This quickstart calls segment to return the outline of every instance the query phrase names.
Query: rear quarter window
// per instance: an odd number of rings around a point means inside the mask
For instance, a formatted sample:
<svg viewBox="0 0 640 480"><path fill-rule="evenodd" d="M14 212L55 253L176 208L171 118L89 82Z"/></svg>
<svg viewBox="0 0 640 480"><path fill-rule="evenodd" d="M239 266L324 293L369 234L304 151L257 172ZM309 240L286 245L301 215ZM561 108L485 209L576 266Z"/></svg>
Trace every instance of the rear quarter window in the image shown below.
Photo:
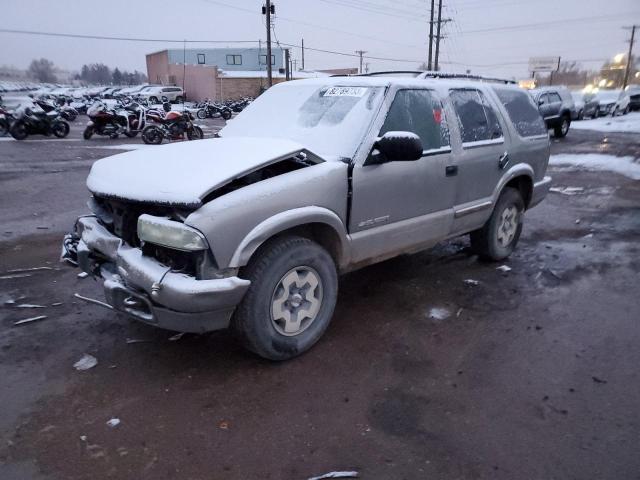
<svg viewBox="0 0 640 480"><path fill-rule="evenodd" d="M544 121L528 93L521 90L506 88L494 88L494 90L507 111L510 119L519 135L523 137L528 137L542 135L547 135L547 130Z"/></svg>
<svg viewBox="0 0 640 480"><path fill-rule="evenodd" d="M484 141L501 139L503 135L501 127L496 114L487 99L481 91L474 89L456 89L450 91L450 96L458 119L463 144Z"/></svg>

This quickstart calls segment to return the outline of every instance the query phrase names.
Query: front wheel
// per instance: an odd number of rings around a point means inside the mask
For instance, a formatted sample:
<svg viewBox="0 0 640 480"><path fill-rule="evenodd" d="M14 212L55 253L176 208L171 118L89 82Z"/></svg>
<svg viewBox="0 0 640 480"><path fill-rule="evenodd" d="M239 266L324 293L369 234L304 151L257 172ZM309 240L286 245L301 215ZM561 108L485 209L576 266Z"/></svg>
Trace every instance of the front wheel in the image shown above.
<svg viewBox="0 0 640 480"><path fill-rule="evenodd" d="M225 121L228 120L232 117L232 111L227 109L226 109L221 112L222 119L223 118Z"/></svg>
<svg viewBox="0 0 640 480"><path fill-rule="evenodd" d="M9 132L14 139L19 140L25 140L28 136L28 131L25 123L21 121L17 121L10 128Z"/></svg>
<svg viewBox="0 0 640 480"><path fill-rule="evenodd" d="M9 123L4 119L0 119L0 137L6 136L8 134L9 130Z"/></svg>
<svg viewBox="0 0 640 480"><path fill-rule="evenodd" d="M158 102L158 98L155 96L153 96L148 99L148 100L150 104L157 104Z"/></svg>
<svg viewBox="0 0 640 480"><path fill-rule="evenodd" d="M207 114L205 110L203 109L199 109L196 113L197 118L202 120L207 118Z"/></svg>
<svg viewBox="0 0 640 480"><path fill-rule="evenodd" d="M231 327L247 348L262 357L272 360L286 360L301 354L311 348L323 334L331 321L337 298L338 282L335 263L329 253L318 244L306 238L290 236L271 240L258 250L242 273L243 277L251 281L251 285L237 309L232 320Z"/></svg>
<svg viewBox="0 0 640 480"><path fill-rule="evenodd" d="M90 140L92 137L94 133L94 128L90 126L87 126L84 131L83 134L84 141L85 140Z"/></svg>
<svg viewBox="0 0 640 480"><path fill-rule="evenodd" d="M199 126L193 126L193 127L191 131L187 131L187 138L190 140L198 140L203 139L204 136L203 131Z"/></svg>
<svg viewBox="0 0 640 480"><path fill-rule="evenodd" d="M63 121L55 121L51 127L51 129L54 135L58 138L64 138L69 134L70 128L68 123Z"/></svg>
<svg viewBox="0 0 640 480"><path fill-rule="evenodd" d="M471 232L470 236L472 249L484 259L494 261L499 261L505 259L512 253L516 246L522 231L525 206L520 192L516 189L508 187L503 191L496 204L492 215L481 229Z"/></svg>
<svg viewBox="0 0 640 480"><path fill-rule="evenodd" d="M562 117L561 122L558 126L554 127L554 136L557 138L561 138L565 137L568 133L570 125L570 121L568 117L566 115Z"/></svg>
<svg viewBox="0 0 640 480"><path fill-rule="evenodd" d="M142 139L145 144L149 144L158 145L162 143L163 137L162 131L156 126L152 125L151 126L145 127L142 132Z"/></svg>

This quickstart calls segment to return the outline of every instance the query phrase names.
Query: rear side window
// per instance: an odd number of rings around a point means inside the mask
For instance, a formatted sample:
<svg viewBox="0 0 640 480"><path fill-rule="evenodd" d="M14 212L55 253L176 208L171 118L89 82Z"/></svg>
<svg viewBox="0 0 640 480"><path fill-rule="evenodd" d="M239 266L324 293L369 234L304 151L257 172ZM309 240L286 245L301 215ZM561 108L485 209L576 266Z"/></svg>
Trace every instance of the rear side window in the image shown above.
<svg viewBox="0 0 640 480"><path fill-rule="evenodd" d="M421 139L424 151L450 147L449 134L440 100L436 98L432 91L415 89L413 90L399 90L394 99L381 130L380 135L390 131L408 131L417 134Z"/></svg>
<svg viewBox="0 0 640 480"><path fill-rule="evenodd" d="M553 93L549 93L549 99L550 103L555 103L562 102L562 100L559 94L554 92Z"/></svg>
<svg viewBox="0 0 640 480"><path fill-rule="evenodd" d="M547 131L545 124L538 110L529 95L524 91L514 89L500 88L493 88L505 108L518 134L523 137L546 135Z"/></svg>
<svg viewBox="0 0 640 480"><path fill-rule="evenodd" d="M462 142L466 143L498 139L503 136L501 128L496 114L484 95L479 90L471 89L460 89L456 90L452 90L450 94L458 119L461 132Z"/></svg>

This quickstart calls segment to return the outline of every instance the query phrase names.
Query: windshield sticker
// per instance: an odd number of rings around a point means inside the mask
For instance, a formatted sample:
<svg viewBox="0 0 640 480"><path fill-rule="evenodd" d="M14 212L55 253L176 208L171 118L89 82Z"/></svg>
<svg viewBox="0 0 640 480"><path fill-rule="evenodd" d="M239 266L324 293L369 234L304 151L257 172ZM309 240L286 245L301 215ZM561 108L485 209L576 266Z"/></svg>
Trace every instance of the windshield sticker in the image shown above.
<svg viewBox="0 0 640 480"><path fill-rule="evenodd" d="M326 97L329 96L336 96L359 97L363 97L367 91L367 87L331 87L322 95Z"/></svg>

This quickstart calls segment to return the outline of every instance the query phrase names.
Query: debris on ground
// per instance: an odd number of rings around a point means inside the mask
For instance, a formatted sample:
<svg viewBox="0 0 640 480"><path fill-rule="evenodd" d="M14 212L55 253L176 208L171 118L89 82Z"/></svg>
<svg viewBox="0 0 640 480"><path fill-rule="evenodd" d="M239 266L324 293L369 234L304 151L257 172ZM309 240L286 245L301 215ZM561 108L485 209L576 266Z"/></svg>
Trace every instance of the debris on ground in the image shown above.
<svg viewBox="0 0 640 480"><path fill-rule="evenodd" d="M98 362L94 356L88 354L84 354L82 358L73 365L76 370L81 371L87 370L92 368L96 366Z"/></svg>
<svg viewBox="0 0 640 480"><path fill-rule="evenodd" d="M308 480L320 480L334 478L358 478L360 474L356 471L333 471L335 472L330 472L326 474L314 477L309 478Z"/></svg>
<svg viewBox="0 0 640 480"><path fill-rule="evenodd" d="M472 279L464 279L463 281L466 285L475 286L479 285L480 282L478 280Z"/></svg>
<svg viewBox="0 0 640 480"><path fill-rule="evenodd" d="M106 422L106 423L109 427L113 427L112 428L117 426L121 423L120 419L116 418L113 418Z"/></svg>
<svg viewBox="0 0 640 480"><path fill-rule="evenodd" d="M449 310L445 308L438 307L434 307L429 310L428 317L429 318L433 320L440 321L447 319L451 314Z"/></svg>
<svg viewBox="0 0 640 480"><path fill-rule="evenodd" d="M15 307L17 308L46 308L46 306L35 304L20 304Z"/></svg>
<svg viewBox="0 0 640 480"><path fill-rule="evenodd" d="M561 274L556 271L552 269L550 269L548 270L550 274L559 280L562 280L563 278Z"/></svg>
<svg viewBox="0 0 640 480"><path fill-rule="evenodd" d="M36 267L20 268L8 270L7 273L18 273L29 272L45 270L54 270L54 267L42 266L40 267Z"/></svg>
<svg viewBox="0 0 640 480"><path fill-rule="evenodd" d="M45 315L40 315L42 316L37 316L21 320L14 322L13 326L16 326L41 320L45 319L48 317Z"/></svg>
<svg viewBox="0 0 640 480"><path fill-rule="evenodd" d="M592 380L596 383L602 384L606 384L607 382L607 381L598 377L594 376L592 376Z"/></svg>
<svg viewBox="0 0 640 480"><path fill-rule="evenodd" d="M225 421L220 421L218 425L219 428L225 430L229 429L229 422Z"/></svg>
<svg viewBox="0 0 640 480"><path fill-rule="evenodd" d="M550 190L551 192L558 193L571 196L579 194L584 192L584 188L582 187L572 187L566 186L568 187L551 187Z"/></svg>
<svg viewBox="0 0 640 480"><path fill-rule="evenodd" d="M77 274L77 277L83 279L89 276L89 274L85 272L81 272Z"/></svg>
<svg viewBox="0 0 640 480"><path fill-rule="evenodd" d="M147 339L143 339L127 338L126 341L127 344L147 343L151 342L153 340Z"/></svg>
<svg viewBox="0 0 640 480"><path fill-rule="evenodd" d="M5 280L30 277L32 276L32 274L26 273L17 273L19 274L6 275L0 276L0 280Z"/></svg>
<svg viewBox="0 0 640 480"><path fill-rule="evenodd" d="M512 269L512 268L506 265L502 265L498 267L495 269L501 272L504 273L510 272Z"/></svg>
<svg viewBox="0 0 640 480"><path fill-rule="evenodd" d="M63 304L62 302L54 302L56 303L52 303L51 306L59 306Z"/></svg>
<svg viewBox="0 0 640 480"><path fill-rule="evenodd" d="M463 311L463 308L459 308L456 313L456 318L459 318Z"/></svg>
<svg viewBox="0 0 640 480"><path fill-rule="evenodd" d="M184 335L186 333L182 332L180 333L178 333L168 338L168 341L177 341L181 339Z"/></svg>
<svg viewBox="0 0 640 480"><path fill-rule="evenodd" d="M4 303L4 305L13 305L17 302L15 300L11 299L10 300L6 300Z"/></svg>
<svg viewBox="0 0 640 480"><path fill-rule="evenodd" d="M92 303L109 309L113 309L114 308L110 305L104 302L98 300L83 296L75 292L74 297L75 297L85 301L89 303Z"/></svg>
<svg viewBox="0 0 640 480"><path fill-rule="evenodd" d="M581 218L580 220L579 218L575 220L575 224L580 224L581 222Z"/></svg>

